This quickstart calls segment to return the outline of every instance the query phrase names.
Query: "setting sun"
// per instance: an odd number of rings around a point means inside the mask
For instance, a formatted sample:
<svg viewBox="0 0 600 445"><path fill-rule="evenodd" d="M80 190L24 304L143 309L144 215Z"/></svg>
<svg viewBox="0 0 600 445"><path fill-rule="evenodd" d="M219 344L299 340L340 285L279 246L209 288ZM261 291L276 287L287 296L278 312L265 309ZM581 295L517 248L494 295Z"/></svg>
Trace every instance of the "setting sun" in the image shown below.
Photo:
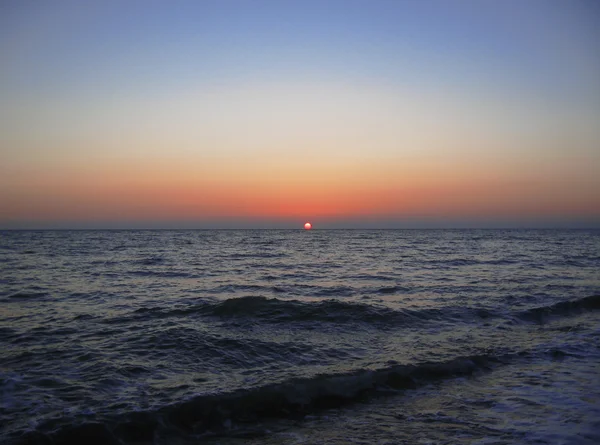
<svg viewBox="0 0 600 445"><path fill-rule="evenodd" d="M312 228L312 224L310 222L306 222L304 225L304 229L307 230L313 229Z"/></svg>

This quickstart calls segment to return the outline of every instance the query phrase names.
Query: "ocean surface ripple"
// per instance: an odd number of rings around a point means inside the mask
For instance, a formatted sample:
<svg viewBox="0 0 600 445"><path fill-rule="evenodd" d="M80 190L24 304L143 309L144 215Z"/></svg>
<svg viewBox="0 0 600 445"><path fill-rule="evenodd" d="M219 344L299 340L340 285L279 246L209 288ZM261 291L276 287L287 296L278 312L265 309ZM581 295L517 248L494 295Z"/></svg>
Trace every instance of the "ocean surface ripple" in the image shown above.
<svg viewBox="0 0 600 445"><path fill-rule="evenodd" d="M206 231L0 231L0 442L12 444L247 443L348 443L348 434L355 443L600 443L600 231L507 230L204 230Z"/></svg>

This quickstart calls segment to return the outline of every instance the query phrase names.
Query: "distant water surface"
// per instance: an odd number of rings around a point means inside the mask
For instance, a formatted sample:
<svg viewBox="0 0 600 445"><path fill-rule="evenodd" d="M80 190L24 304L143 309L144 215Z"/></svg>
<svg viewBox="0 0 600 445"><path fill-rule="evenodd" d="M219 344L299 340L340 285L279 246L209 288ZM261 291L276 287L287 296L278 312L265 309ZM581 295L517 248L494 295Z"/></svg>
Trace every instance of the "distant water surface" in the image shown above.
<svg viewBox="0 0 600 445"><path fill-rule="evenodd" d="M81 443L82 437L93 443L349 443L471 443L600 443L600 231L471 230L269 230L137 231L5 231L0 234L0 443Z"/></svg>

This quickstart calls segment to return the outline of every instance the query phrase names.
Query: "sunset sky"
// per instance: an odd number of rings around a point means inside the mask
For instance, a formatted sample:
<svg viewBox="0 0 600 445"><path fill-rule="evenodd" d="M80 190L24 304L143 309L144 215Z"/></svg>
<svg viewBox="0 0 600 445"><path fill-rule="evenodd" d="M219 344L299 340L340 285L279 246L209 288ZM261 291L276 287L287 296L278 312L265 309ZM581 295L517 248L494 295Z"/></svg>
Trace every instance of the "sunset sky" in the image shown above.
<svg viewBox="0 0 600 445"><path fill-rule="evenodd" d="M0 228L59 227L300 227L308 220L316 227L600 227L600 6L596 1L388 0L334 0L61 1L6 1L0 5Z"/></svg>

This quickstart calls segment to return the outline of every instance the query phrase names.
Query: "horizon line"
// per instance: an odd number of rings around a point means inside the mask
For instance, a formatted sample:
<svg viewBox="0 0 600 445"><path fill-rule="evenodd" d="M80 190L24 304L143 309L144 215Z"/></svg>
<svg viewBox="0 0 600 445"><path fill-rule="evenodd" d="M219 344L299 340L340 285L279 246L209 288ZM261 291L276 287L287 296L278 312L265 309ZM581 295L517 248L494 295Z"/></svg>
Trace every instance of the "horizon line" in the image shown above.
<svg viewBox="0 0 600 445"><path fill-rule="evenodd" d="M541 227L529 226L483 227L484 226L462 227L337 227L313 228L308 230L301 227L296 228L284 227L201 227L194 228L186 227L40 227L38 228L0 227L0 232L8 232L73 231L300 231L304 232L321 231L416 231L424 230L433 231L468 230L483 230L487 231L506 230L537 230L541 231L564 230L600 230L600 226L595 225L593 226L545 226Z"/></svg>

